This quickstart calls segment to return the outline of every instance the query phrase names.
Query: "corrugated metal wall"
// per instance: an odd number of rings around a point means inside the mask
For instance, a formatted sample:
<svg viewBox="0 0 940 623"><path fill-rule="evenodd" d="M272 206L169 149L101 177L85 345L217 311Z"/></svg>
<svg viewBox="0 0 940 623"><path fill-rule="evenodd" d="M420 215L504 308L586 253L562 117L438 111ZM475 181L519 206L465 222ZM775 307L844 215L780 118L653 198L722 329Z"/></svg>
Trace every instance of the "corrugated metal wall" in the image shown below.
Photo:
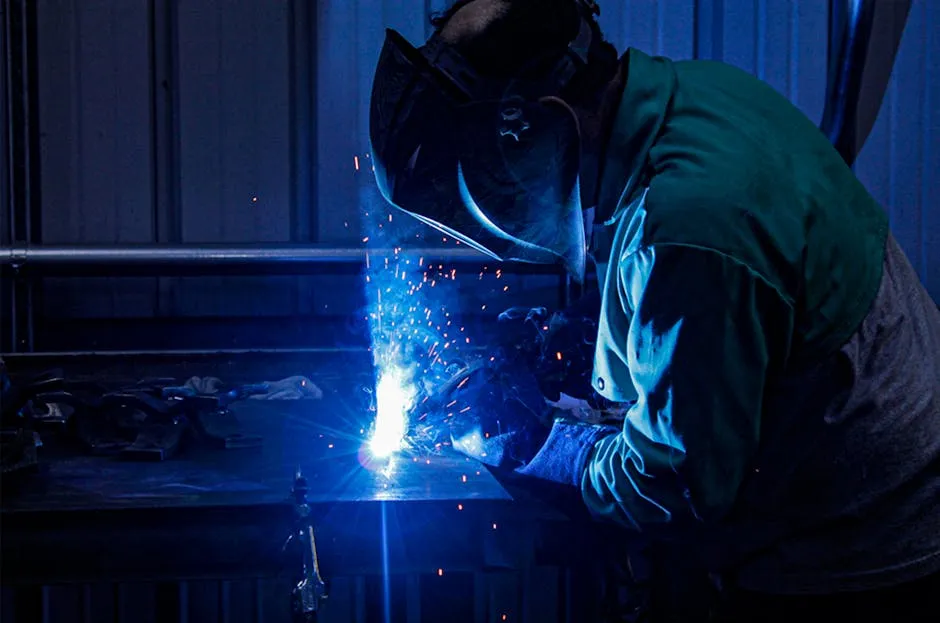
<svg viewBox="0 0 940 623"><path fill-rule="evenodd" d="M397 28L416 43L427 34L427 13L444 7L446 0L186 0L39 0L39 22L42 242L50 243L314 241L358 245L360 208L377 202L369 167L354 165L367 154L367 109L372 72L386 26ZM824 102L828 0L602 0L602 24L613 43L680 58L698 57L724 60L761 76L792 99L814 120L819 120ZM940 196L938 85L940 70L940 6L931 0L915 0L886 102L873 134L858 163L858 174L889 211L896 234L935 297L940 299ZM166 280L162 279L84 280L81 284L47 283L45 313L79 316L218 315L271 315L315 311L324 305L317 293L326 289L334 303L343 283L282 278Z"/></svg>
<svg viewBox="0 0 940 623"><path fill-rule="evenodd" d="M935 300L940 302L940 3L930 0L915 0L898 55L890 86L874 129L856 164L857 174L877 199L888 209L892 229Z"/></svg>

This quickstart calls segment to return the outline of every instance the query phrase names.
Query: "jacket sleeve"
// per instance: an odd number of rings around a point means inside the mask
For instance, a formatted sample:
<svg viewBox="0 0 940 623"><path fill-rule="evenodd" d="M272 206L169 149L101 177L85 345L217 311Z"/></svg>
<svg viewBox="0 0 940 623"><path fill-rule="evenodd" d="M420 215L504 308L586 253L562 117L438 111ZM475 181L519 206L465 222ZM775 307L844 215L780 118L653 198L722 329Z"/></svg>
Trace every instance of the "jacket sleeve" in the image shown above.
<svg viewBox="0 0 940 623"><path fill-rule="evenodd" d="M554 479L579 483L588 508L595 514L639 529L667 523L720 520L730 509L758 447L765 383L769 370L786 356L793 323L792 306L772 287L744 265L715 251L676 245L662 245L640 249L621 261L619 295L630 319L626 350L631 379L639 398L627 414L622 430L557 423L544 447L527 467L533 473L543 464L554 463L554 473L561 473L559 453L568 457L569 477Z"/></svg>

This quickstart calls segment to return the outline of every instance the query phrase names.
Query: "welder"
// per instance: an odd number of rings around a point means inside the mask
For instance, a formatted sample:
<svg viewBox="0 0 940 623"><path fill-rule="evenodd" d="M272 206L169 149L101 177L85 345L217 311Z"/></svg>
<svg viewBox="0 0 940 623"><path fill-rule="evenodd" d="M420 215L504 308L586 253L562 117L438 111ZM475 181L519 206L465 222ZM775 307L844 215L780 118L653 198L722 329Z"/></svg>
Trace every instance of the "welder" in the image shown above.
<svg viewBox="0 0 940 623"><path fill-rule="evenodd" d="M621 57L601 36L595 2L572 0L466 0L437 18L431 38L418 49L390 30L376 70L371 103L371 139L379 189L392 205L495 259L560 264L580 280L590 259L597 261L601 295L592 382L600 397L629 406L621 426L556 419L541 427L542 407L525 397L516 406L519 436L506 435L506 412L498 435L457 436L454 447L498 467L577 488L591 513L632 530L680 542L719 579L725 595L716 617L744 621L792 621L829 615L840 620L937 620L940 579L940 314L889 229L886 215L823 133L782 95L747 73L716 61L674 61L630 49ZM486 430L497 400L467 412Z"/></svg>

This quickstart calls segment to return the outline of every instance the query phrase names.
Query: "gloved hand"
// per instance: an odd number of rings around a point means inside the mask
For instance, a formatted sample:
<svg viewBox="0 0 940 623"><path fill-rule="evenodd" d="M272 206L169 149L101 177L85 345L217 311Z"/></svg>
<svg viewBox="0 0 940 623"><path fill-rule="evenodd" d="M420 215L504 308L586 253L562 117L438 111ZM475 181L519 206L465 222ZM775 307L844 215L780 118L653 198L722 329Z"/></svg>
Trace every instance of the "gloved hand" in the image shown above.
<svg viewBox="0 0 940 623"><path fill-rule="evenodd" d="M534 376L523 366L478 362L465 368L431 395L419 402L416 408L417 418L445 431L455 450L493 467L513 469L526 465L542 446L550 431L552 410L540 392Z"/></svg>
<svg viewBox="0 0 940 623"><path fill-rule="evenodd" d="M553 401L565 401L567 397L582 401L599 412L607 407L602 397L596 394L590 382L594 365L594 351L597 339L597 319L600 314L600 295L593 290L563 311L551 313L543 307L513 307L499 314L500 343L501 347L497 357L515 358L531 369L545 397Z"/></svg>

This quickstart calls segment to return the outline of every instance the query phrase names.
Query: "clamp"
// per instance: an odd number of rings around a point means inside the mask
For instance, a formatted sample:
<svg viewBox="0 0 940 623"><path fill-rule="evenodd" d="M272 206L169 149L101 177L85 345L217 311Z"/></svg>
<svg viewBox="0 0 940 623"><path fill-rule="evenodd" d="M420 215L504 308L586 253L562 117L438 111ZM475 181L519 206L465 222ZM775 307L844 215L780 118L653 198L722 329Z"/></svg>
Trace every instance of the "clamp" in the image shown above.
<svg viewBox="0 0 940 623"><path fill-rule="evenodd" d="M301 546L302 554L301 578L293 589L291 597L293 620L297 623L316 623L323 600L327 598L326 585L320 574L313 524L309 505L307 501L308 483L298 467L296 472L292 492L295 512L296 524L294 531L289 540L297 543Z"/></svg>

